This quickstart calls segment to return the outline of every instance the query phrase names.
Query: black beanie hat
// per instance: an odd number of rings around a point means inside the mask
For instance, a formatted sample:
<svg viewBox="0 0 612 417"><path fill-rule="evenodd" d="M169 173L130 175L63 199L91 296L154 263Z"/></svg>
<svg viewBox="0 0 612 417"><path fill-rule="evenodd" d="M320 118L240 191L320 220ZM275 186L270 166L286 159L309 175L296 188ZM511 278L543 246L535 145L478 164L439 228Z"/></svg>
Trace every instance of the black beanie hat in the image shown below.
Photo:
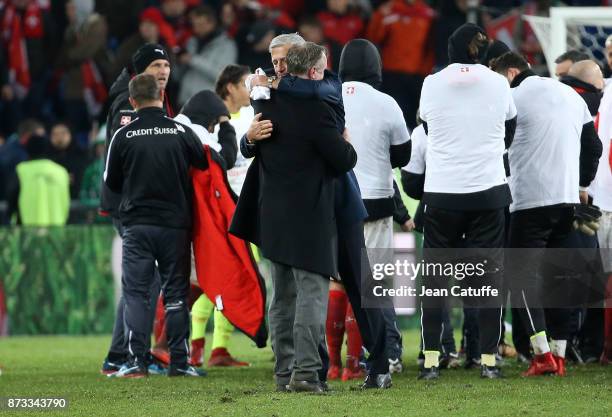
<svg viewBox="0 0 612 417"><path fill-rule="evenodd" d="M471 23L466 23L459 27L451 36L448 41L448 51L450 63L474 64L483 62L487 49L488 44L480 48L478 51L476 59L470 57L468 50L469 44L475 36L479 33L483 34L486 38L486 32L480 27Z"/></svg>
<svg viewBox="0 0 612 417"><path fill-rule="evenodd" d="M204 90L197 93L193 96L185 103L180 112L189 118L192 123L200 125L207 129L210 125L218 120L220 116L224 115L229 117L229 113L224 103L220 97L212 91L208 90Z"/></svg>
<svg viewBox="0 0 612 417"><path fill-rule="evenodd" d="M499 57L507 52L510 52L510 48L503 42L498 40L494 40L489 46L484 59L482 63L483 65L490 66L490 62L494 59Z"/></svg>
<svg viewBox="0 0 612 417"><path fill-rule="evenodd" d="M381 58L376 46L369 41L364 39L353 39L346 44L342 50L339 65L339 76L343 82L348 81L357 81L366 83L375 88L379 88L382 83L382 67Z"/></svg>
<svg viewBox="0 0 612 417"><path fill-rule="evenodd" d="M170 62L169 56L165 49L159 44L147 43L139 48L132 57L132 63L134 71L137 74L144 72L149 65L154 61L159 59L163 59Z"/></svg>

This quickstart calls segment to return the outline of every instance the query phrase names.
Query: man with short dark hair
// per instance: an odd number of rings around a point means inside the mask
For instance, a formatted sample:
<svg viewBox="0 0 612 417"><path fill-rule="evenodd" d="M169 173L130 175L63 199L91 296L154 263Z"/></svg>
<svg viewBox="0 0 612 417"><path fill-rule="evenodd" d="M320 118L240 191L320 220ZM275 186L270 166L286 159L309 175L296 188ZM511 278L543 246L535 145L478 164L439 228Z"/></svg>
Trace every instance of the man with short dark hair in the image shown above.
<svg viewBox="0 0 612 417"><path fill-rule="evenodd" d="M142 73L129 82L130 103L137 113L137 117L133 122L118 130L111 141L104 174L104 181L112 191L123 193L118 212L123 226L122 292L125 303L124 316L130 361L113 376L129 378L148 376L146 354L147 356L151 314L150 289L154 283L154 269L157 262L161 279L167 326L167 334L171 357L169 376L200 376L201 372L188 365L189 311L187 300L189 286L192 213L192 188L189 168L207 169L208 163L202 145L190 128L166 117L162 108L163 95L154 76Z"/></svg>
<svg viewBox="0 0 612 417"><path fill-rule="evenodd" d="M520 308L521 319L531 337L531 344L535 354L530 366L523 376L534 376L553 373L561 376L565 375L565 354L568 336L567 326L547 327L544 314L543 303L539 280L535 278L537 268L541 265L545 248L559 248L571 231L574 218L574 205L587 204L586 189L595 176L602 149L587 105L573 89L553 79L536 76L523 56L509 52L491 62L492 69L506 77L512 89L512 94L519 115L514 140L508 151L511 175L509 181L513 199L510 209L510 220L508 238L510 248L531 248L520 252L520 258L509 261L506 269L514 308ZM555 313L554 322L568 322L568 310L556 307L548 313ZM541 112L552 107L555 111Z"/></svg>
<svg viewBox="0 0 612 417"><path fill-rule="evenodd" d="M576 62L590 59L589 55L583 52L576 50L569 50L559 56L555 61L556 66L555 69L555 76L559 78L566 75L572 65Z"/></svg>

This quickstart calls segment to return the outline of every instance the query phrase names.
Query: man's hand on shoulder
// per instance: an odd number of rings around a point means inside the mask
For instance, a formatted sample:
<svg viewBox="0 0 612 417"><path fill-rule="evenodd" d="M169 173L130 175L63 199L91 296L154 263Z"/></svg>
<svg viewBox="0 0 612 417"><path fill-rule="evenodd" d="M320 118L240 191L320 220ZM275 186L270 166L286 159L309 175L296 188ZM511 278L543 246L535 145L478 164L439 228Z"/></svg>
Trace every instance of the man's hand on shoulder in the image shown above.
<svg viewBox="0 0 612 417"><path fill-rule="evenodd" d="M270 137L273 129L272 121L268 120L260 120L262 115L260 112L254 118L246 134L247 142L251 144L260 140L266 139Z"/></svg>

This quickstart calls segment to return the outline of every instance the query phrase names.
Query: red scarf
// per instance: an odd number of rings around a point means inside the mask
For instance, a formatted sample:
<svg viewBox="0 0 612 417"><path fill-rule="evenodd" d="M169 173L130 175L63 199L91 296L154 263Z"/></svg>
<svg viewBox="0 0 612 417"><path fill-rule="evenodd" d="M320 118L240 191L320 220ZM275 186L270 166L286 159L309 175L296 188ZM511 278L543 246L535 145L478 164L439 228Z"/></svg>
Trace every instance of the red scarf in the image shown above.
<svg viewBox="0 0 612 417"><path fill-rule="evenodd" d="M99 71L93 60L90 59L81 64L81 72L83 83L83 95L90 115L95 117L99 115L103 105L108 96L107 89L103 81Z"/></svg>
<svg viewBox="0 0 612 417"><path fill-rule="evenodd" d="M2 30L2 38L8 53L9 81L19 98L23 98L27 93L31 85L31 78L28 61L26 43L26 39L42 38L44 33L42 19L42 13L40 8L36 2L31 1L23 12L18 12L14 6L10 3L7 4L1 26Z"/></svg>

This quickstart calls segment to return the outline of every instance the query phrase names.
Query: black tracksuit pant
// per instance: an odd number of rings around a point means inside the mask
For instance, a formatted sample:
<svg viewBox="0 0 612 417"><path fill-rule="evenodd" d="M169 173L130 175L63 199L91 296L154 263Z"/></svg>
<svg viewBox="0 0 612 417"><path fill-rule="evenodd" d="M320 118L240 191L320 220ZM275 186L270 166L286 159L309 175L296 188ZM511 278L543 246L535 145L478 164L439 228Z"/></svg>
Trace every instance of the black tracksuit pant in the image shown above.
<svg viewBox="0 0 612 417"><path fill-rule="evenodd" d="M127 339L126 337L124 312L125 310L125 301L123 295L120 295L117 306L114 326L113 329L111 344L107 356L107 360L116 363L123 363L127 361L129 356ZM150 317L149 334L152 330L155 316L155 311L160 291L160 278L157 268L155 268L155 275L153 284L150 293ZM124 229L119 220L113 218L113 224L119 235L122 239ZM150 336L146 338L147 352L150 347Z"/></svg>
<svg viewBox="0 0 612 417"><path fill-rule="evenodd" d="M464 248L472 253L481 253L487 260L486 273L478 279L478 285L474 285L475 281L467 278L461 281L461 287L468 285L472 288L483 285L490 285L500 293L495 297L464 299L467 307L478 307L478 323L480 330L480 352L484 354L496 354L501 331L502 291L503 249L504 239L504 209L472 211L461 211L435 208L428 205L424 212L424 258L426 262L449 262L437 249ZM421 302L423 351L441 351L440 342L443 318L443 311L446 305L445 297L423 296ZM423 285L433 289L450 287L449 281L458 282L445 277L428 277L423 279ZM487 248L481 252L477 248Z"/></svg>
<svg viewBox="0 0 612 417"><path fill-rule="evenodd" d="M555 205L522 210L511 213L508 239L510 248L523 248L530 249L511 254L506 266L506 276L511 292L512 307L517 309L523 325L530 336L547 330L546 316L543 307L542 291L543 281L537 278L546 256L545 249L564 247L564 242L572 230L573 214L573 208L563 205ZM559 339L567 339L570 331L569 324L570 309L556 308L548 312L550 328L555 330L552 338Z"/></svg>
<svg viewBox="0 0 612 417"><path fill-rule="evenodd" d="M171 358L171 366L182 368L186 367L189 350L188 344L189 334L189 310L188 299L189 288L191 231L151 225L131 225L125 227L123 239L122 281L122 291L125 302L124 317L130 359L139 363L144 363L148 345L146 340L150 337L150 321L151 313L150 292L154 282L155 261L157 261L165 310L168 342Z"/></svg>
<svg viewBox="0 0 612 417"><path fill-rule="evenodd" d="M368 273L363 279L363 283L376 283L371 276L371 271L367 257L362 260L362 251L365 247L365 241L362 222L348 226L338 227L339 265L339 272L361 333L364 344L369 353L367 360L369 374L382 374L390 372L388 358L385 313L382 308L372 308L364 309L361 305L362 294L369 289L362 287L362 273ZM390 299L388 308L393 308Z"/></svg>

